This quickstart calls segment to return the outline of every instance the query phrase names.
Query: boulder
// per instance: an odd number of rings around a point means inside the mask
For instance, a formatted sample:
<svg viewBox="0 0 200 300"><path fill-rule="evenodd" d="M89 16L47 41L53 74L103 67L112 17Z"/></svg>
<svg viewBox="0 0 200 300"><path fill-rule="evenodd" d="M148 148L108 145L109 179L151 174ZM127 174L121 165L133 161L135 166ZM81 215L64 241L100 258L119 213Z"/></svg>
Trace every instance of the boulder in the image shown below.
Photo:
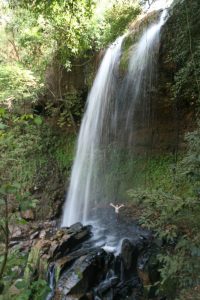
<svg viewBox="0 0 200 300"><path fill-rule="evenodd" d="M20 212L21 218L27 221L32 221L36 218L35 217L34 213L32 209L28 209L24 211L22 211Z"/></svg>
<svg viewBox="0 0 200 300"><path fill-rule="evenodd" d="M61 299L70 299L67 298L78 294L81 297L86 297L87 292L91 287L96 285L102 277L104 273L105 259L107 255L104 250L99 248L90 252L88 255L81 256L79 259L77 259L71 268L61 276L60 280L59 280L55 295L62 295ZM79 298L77 299L83 299Z"/></svg>
<svg viewBox="0 0 200 300"><path fill-rule="evenodd" d="M74 228L63 228L57 232L54 238L54 240L51 244L50 255L51 253L52 260L56 260L71 252L73 250L80 246L83 241L87 239L91 236L91 226L83 226L79 227L76 227L75 231Z"/></svg>
<svg viewBox="0 0 200 300"><path fill-rule="evenodd" d="M21 239L22 235L22 231L20 227L18 226L14 226L10 225L9 227L10 237L11 240L17 240Z"/></svg>
<svg viewBox="0 0 200 300"><path fill-rule="evenodd" d="M123 261L124 267L126 270L130 270L133 265L133 256L134 250L136 250L132 243L128 239L124 239L122 243L121 250L121 257Z"/></svg>
<svg viewBox="0 0 200 300"><path fill-rule="evenodd" d="M97 288L95 288L95 296L98 297L98 296L101 297L109 290L118 284L120 280L119 279L117 276L114 276L110 278L105 280L106 281L101 282Z"/></svg>
<svg viewBox="0 0 200 300"><path fill-rule="evenodd" d="M75 251L57 260L56 259L55 266L55 272L56 282L62 273L70 267L73 262L82 256L88 255L90 251L90 249L82 249Z"/></svg>
<svg viewBox="0 0 200 300"><path fill-rule="evenodd" d="M19 248L23 250L27 248L31 250L29 254L27 265L24 273L24 277L27 282L31 282L34 276L37 276L41 278L46 279L48 271L48 267L51 262L55 264L55 268L56 280L57 280L63 271L76 259L83 255L87 254L87 251L83 251L79 252L75 251L72 256L70 253L74 250L81 247L81 243L85 240L90 237L91 233L91 226L84 226L81 224L76 224L73 226L68 228L64 228L56 230L48 226L44 229L38 230L34 230L29 241L23 241L19 244Z"/></svg>
<svg viewBox="0 0 200 300"><path fill-rule="evenodd" d="M39 235L39 231L37 231L33 232L30 236L31 241L32 240L38 237Z"/></svg>
<svg viewBox="0 0 200 300"><path fill-rule="evenodd" d="M148 291L148 295L150 298L155 296L155 292L156 290L154 286L155 283L160 280L160 275L158 270L159 268L159 263L157 259L157 255L158 253L156 249L156 247L154 244L154 248L150 249L145 249L147 250L142 253L141 253L138 259L137 265L137 269L138 275L144 287L148 286L152 286Z"/></svg>

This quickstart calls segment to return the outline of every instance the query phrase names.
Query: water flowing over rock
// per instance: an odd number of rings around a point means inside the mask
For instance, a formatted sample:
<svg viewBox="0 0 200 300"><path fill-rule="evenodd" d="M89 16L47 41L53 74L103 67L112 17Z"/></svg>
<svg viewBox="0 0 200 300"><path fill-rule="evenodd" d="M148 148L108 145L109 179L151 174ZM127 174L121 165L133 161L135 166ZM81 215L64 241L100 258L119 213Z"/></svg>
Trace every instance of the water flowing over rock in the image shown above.
<svg viewBox="0 0 200 300"><path fill-rule="evenodd" d="M123 80L120 77L119 67L120 61L121 49L124 37L117 39L115 43L109 47L104 57L88 98L86 111L82 123L78 140L76 155L72 171L71 180L63 214L62 226L68 226L78 221L85 222L91 219L97 212L99 207L104 206L108 206L111 201L116 202L121 201L122 195L127 190L133 186L127 186L131 176L130 171L123 171L122 166L124 161L130 164L130 149L133 150L135 141L134 130L134 120L137 113L138 105L143 112L144 117L140 122L149 122L147 117L149 110L149 95L154 87L154 83L157 58L159 49L159 44L160 30L165 21L166 11L161 14L160 19L145 29L141 37L137 43L133 45L131 52L131 57L128 63L128 71Z"/></svg>
<svg viewBox="0 0 200 300"><path fill-rule="evenodd" d="M105 115L108 113L107 109L109 106L112 95L115 91L116 80L115 79L115 74L117 71L117 64L119 61L120 51L123 38L122 36L107 50L88 98L86 111L82 123L78 140L76 156L72 172L70 185L67 199L63 215L62 226L68 226L77 221L87 221L89 204L92 198L96 197L94 188L97 174L96 172L97 154L100 144L100 140L102 133L104 121L106 119Z"/></svg>
<svg viewBox="0 0 200 300"><path fill-rule="evenodd" d="M59 274L51 294L56 299L89 299L114 300L131 299L140 300L143 293L143 287L147 283L152 285L155 281L148 263L150 256L149 252L152 246L151 234L132 224L125 222L120 217L116 217L114 211L110 206L110 202L120 202L122 198L121 192L127 190L128 177L130 173L122 168L124 161L130 163L135 143L134 129L138 108L143 112L143 118L139 121L148 123L147 116L150 110L150 95L155 86L157 61L160 39L160 31L164 23L167 14L164 10L148 28L144 28L140 38L132 45L127 74L122 75L120 70L121 56L121 50L123 46L124 37L119 38L107 51L103 59L88 99L87 106L80 131L67 199L65 204L62 222L62 227L73 225L67 229L68 233L73 227L81 229L80 235L85 233L80 223L74 225L71 224L82 221L85 225L90 222L93 226L93 235L89 240L89 235L84 236L87 240L80 240L79 246L73 244L74 238L66 239L60 246L56 240L49 254L55 269L55 274Z"/></svg>
<svg viewBox="0 0 200 300"><path fill-rule="evenodd" d="M80 223L76 223L70 227L60 228L56 226L55 222L50 222L34 224L30 232L30 227L24 226L20 227L21 235L21 241L19 236L14 236L9 246L24 252L24 248L28 253L27 263L23 274L23 278L28 286L34 281L40 279L48 281L51 291L47 296L46 300L50 300L55 299L59 300L80 299L119 299L123 300L129 295L134 295L135 299L140 299L139 297L142 293L142 283L145 276L152 282L152 273L153 267L148 265L149 249L155 248L151 232L140 228L136 223L128 224L120 221L115 227L116 236L118 239L119 245L111 249L104 247L107 236L112 235L113 226L110 226L110 231L101 232L100 240L95 228L89 225L85 226ZM22 270L16 266L15 271L22 274ZM128 238L123 238L126 232ZM29 234L31 231L31 240Z"/></svg>

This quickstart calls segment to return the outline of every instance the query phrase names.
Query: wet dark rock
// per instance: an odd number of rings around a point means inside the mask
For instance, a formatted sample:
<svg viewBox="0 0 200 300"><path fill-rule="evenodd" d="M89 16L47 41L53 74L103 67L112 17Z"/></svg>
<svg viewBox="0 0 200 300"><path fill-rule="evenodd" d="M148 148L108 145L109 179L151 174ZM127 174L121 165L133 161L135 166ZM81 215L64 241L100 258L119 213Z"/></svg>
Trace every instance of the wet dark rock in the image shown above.
<svg viewBox="0 0 200 300"><path fill-rule="evenodd" d="M124 239L122 243L121 250L121 258L122 258L125 270L127 270L127 271L131 269L133 265L133 256L134 252L137 252L137 248L129 241L131 240L125 239Z"/></svg>
<svg viewBox="0 0 200 300"><path fill-rule="evenodd" d="M91 251L88 255L82 256L75 261L71 269L61 276L61 279L59 280L58 287L56 293L62 294L62 297L68 297L68 295L74 295L78 294L84 296L88 292L89 288L96 285L104 272L106 252L104 250L99 248L94 251Z"/></svg>
<svg viewBox="0 0 200 300"><path fill-rule="evenodd" d="M39 235L39 231L37 231L33 232L30 236L31 241L32 240L38 237Z"/></svg>
<svg viewBox="0 0 200 300"><path fill-rule="evenodd" d="M55 267L55 280L56 282L64 270L71 266L71 265L75 260L83 255L87 255L88 251L77 253L76 252L77 249L82 247L83 240L84 241L91 236L91 226L82 226L82 225L70 227L71 228L56 229L56 227L52 227L51 223L46 223L43 228L40 224L35 225L30 236L23 240L18 242L17 246L19 250L25 252L29 252L27 267L25 268L24 277L27 282L31 282L36 273L41 278L46 279L48 272L48 267L52 262ZM71 257L70 252L75 252Z"/></svg>
<svg viewBox="0 0 200 300"><path fill-rule="evenodd" d="M0 294L2 294L4 289L4 283L0 282Z"/></svg>
<svg viewBox="0 0 200 300"><path fill-rule="evenodd" d="M68 231L71 232L76 232L80 231L83 227L83 225L79 222L78 222L74 224L68 228Z"/></svg>
<svg viewBox="0 0 200 300"><path fill-rule="evenodd" d="M106 281L101 282L97 288L95 288L95 293L96 297L101 297L109 290L118 284L120 280L117 276L114 276L110 278L105 280Z"/></svg>
<svg viewBox="0 0 200 300"><path fill-rule="evenodd" d="M51 292L48 300L54 299L57 300L95 300L93 299L110 300L139 299L142 292L142 286L147 282L143 280L142 274L144 265L146 266L146 256L151 247L152 241L151 234L137 226L129 226L129 224L117 224L114 237L119 244L121 243L121 248L118 255L114 256L112 252L107 252L100 247L95 246L95 238L92 234L92 226L84 226L79 222L70 227L62 228L56 228L56 223L50 222L43 223L35 223L25 229L21 229L24 240L10 241L13 243L18 242L17 246L22 251L29 252L27 267L24 273L24 277L27 282L31 282L36 277L48 280L51 288ZM112 224L110 224L103 231L106 237L110 235L110 227L112 230ZM123 235L131 237L122 240ZM108 243L107 251L111 251ZM97 245L101 241L97 239ZM29 229L29 236L26 234ZM151 272L150 278L154 274Z"/></svg>
<svg viewBox="0 0 200 300"><path fill-rule="evenodd" d="M130 280L122 282L119 283L114 291L114 300L122 300L127 298L127 296L131 296L130 300L131 299L139 300L142 294L142 285L139 279L136 274Z"/></svg>
<svg viewBox="0 0 200 300"><path fill-rule="evenodd" d="M154 297L155 295L155 287L154 289L153 284L159 281L160 277L159 270L158 272L159 267L159 263L156 257L158 253L158 249L156 245L152 245L154 246L150 249L148 249L142 253L140 253L137 264L138 275L143 285L152 285L149 291L149 297Z"/></svg>
<svg viewBox="0 0 200 300"><path fill-rule="evenodd" d="M56 232L56 238L52 244L50 251L51 255L53 259L58 259L69 253L74 249L79 246L82 242L90 237L91 233L91 227L89 226L78 226L74 228L64 228Z"/></svg>
<svg viewBox="0 0 200 300"><path fill-rule="evenodd" d="M57 260L56 259L55 266L57 270L57 274L58 272L60 276L63 272L63 271L68 269L76 259L77 259L90 253L90 249L81 249L79 250L78 250L68 254L68 255L61 258Z"/></svg>

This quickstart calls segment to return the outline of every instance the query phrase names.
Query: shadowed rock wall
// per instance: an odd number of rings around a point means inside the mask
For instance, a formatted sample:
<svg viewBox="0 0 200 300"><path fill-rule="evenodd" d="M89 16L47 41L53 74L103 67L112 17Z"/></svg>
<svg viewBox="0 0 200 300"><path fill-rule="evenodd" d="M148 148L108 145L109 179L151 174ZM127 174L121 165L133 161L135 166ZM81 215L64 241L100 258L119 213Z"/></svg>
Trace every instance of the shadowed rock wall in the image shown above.
<svg viewBox="0 0 200 300"><path fill-rule="evenodd" d="M169 152L174 153L185 148L184 136L188 131L192 131L196 125L195 119L196 109L196 105L198 97L194 66L191 60L191 55L190 42L193 46L194 56L197 56L198 43L196 42L197 34L195 40L190 40L191 36L195 35L196 29L197 16L200 11L200 4L195 0L189 2L179 3L170 11L170 16L162 29L159 56L157 62L157 72L154 85L151 90L146 91L146 103L136 105L135 116L133 122L132 140L136 153L153 153ZM127 70L127 62L134 44L140 35L137 31L142 32L156 17L156 13L150 13L149 17L146 16L131 26L131 32L124 42L124 49L121 61L121 69L123 75ZM185 94L188 88L190 88L190 93ZM190 31L187 30L190 25ZM190 69L185 67L189 65Z"/></svg>

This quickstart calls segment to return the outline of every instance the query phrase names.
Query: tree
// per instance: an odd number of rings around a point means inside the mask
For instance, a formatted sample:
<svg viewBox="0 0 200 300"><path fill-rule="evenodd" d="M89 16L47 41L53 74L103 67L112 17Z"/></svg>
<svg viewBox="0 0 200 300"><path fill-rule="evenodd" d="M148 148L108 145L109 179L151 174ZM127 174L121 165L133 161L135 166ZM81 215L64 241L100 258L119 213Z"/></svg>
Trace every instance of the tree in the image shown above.
<svg viewBox="0 0 200 300"><path fill-rule="evenodd" d="M131 0L133 1L123 0L116 0L111 7L105 13L105 26L106 28L104 34L104 43L107 44L114 41L118 36L122 35L127 28L130 22L134 20L139 14L141 11L141 9L137 1Z"/></svg>
<svg viewBox="0 0 200 300"><path fill-rule="evenodd" d="M10 7L14 12L15 16L17 16L17 12L25 12L30 14L35 21L35 25L33 28L33 24L30 24L32 31L35 27L35 33L43 37L43 44L45 40L52 41L55 47L54 52L56 57L64 66L69 67L71 63L71 60L74 56L81 55L87 51L93 49L95 45L95 28L97 28L97 22L95 22L94 13L94 7L95 9L94 1L90 0L72 0L66 1L62 0L40 1L30 1L22 0L18 1L12 0L9 3ZM27 47L29 41L30 45L31 40L25 39L25 43L20 45ZM44 27L40 26L43 21ZM37 52L33 54L37 57ZM46 28L48 28L48 34L46 29ZM39 29L36 28L40 25ZM22 38L20 42L23 42ZM19 35L19 28L18 33Z"/></svg>

